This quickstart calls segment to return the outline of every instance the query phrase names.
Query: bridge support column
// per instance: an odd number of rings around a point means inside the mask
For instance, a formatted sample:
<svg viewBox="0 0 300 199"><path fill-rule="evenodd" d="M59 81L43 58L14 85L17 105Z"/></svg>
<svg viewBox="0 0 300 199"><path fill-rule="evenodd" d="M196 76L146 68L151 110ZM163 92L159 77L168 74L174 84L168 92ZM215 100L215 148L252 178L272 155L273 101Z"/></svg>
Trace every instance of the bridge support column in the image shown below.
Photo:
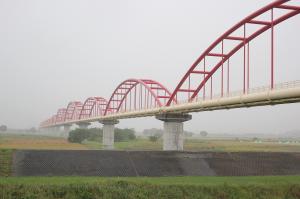
<svg viewBox="0 0 300 199"><path fill-rule="evenodd" d="M65 132L69 132L71 127L71 125L70 124L66 124L62 127L64 128L63 131Z"/></svg>
<svg viewBox="0 0 300 199"><path fill-rule="evenodd" d="M156 115L156 119L160 120L164 122L163 145L163 150L166 151L174 150L178 151L182 151L183 149L184 135L183 122L187 121L192 119L192 116L188 114L159 114L161 115Z"/></svg>
<svg viewBox="0 0 300 199"><path fill-rule="evenodd" d="M57 133L59 132L60 128L60 126L55 126L53 129L54 132Z"/></svg>
<svg viewBox="0 0 300 199"><path fill-rule="evenodd" d="M90 124L89 122L81 122L76 124L78 125L80 129L87 129Z"/></svg>
<svg viewBox="0 0 300 199"><path fill-rule="evenodd" d="M46 127L41 129L43 129L42 133L43 131L43 135L49 135L51 132L51 127Z"/></svg>
<svg viewBox="0 0 300 199"><path fill-rule="evenodd" d="M60 126L54 126L52 129L52 135L56 137L60 137Z"/></svg>
<svg viewBox="0 0 300 199"><path fill-rule="evenodd" d="M54 127L47 127L45 131L46 133L46 135L53 134L54 132Z"/></svg>
<svg viewBox="0 0 300 199"><path fill-rule="evenodd" d="M117 120L103 120L99 122L103 124L103 148L106 149L114 149L114 130L115 124L117 124L120 122Z"/></svg>
<svg viewBox="0 0 300 199"><path fill-rule="evenodd" d="M63 130L62 137L67 138L68 138L71 126L70 124L66 124L63 126Z"/></svg>

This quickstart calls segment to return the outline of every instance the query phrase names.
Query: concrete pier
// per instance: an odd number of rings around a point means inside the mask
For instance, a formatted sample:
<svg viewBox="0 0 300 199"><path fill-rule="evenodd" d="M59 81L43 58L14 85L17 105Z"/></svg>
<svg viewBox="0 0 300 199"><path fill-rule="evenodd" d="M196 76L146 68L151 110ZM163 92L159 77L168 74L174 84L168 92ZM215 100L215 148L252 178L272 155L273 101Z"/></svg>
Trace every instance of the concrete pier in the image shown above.
<svg viewBox="0 0 300 199"><path fill-rule="evenodd" d="M52 136L59 137L61 137L61 126L53 126L55 127L51 128L51 132L50 132Z"/></svg>
<svg viewBox="0 0 300 199"><path fill-rule="evenodd" d="M110 149L108 150L114 149L114 130L115 124L117 124L120 122L117 120L104 120L102 121L98 121L103 124L103 148L106 149Z"/></svg>
<svg viewBox="0 0 300 199"><path fill-rule="evenodd" d="M175 151L181 151L183 150L184 136L183 122L187 121L192 119L192 116L188 114L159 114L161 115L156 115L156 119L160 120L164 122L163 145L163 150L166 151L174 150Z"/></svg>
<svg viewBox="0 0 300 199"><path fill-rule="evenodd" d="M69 132L71 127L71 125L65 124L63 127L63 131L65 132Z"/></svg>
<svg viewBox="0 0 300 199"><path fill-rule="evenodd" d="M53 131L57 133L58 132L59 132L61 127L59 126L55 126L54 128L53 126Z"/></svg>
<svg viewBox="0 0 300 199"><path fill-rule="evenodd" d="M61 133L61 137L66 138L68 138L71 126L70 124L66 124L64 125L63 126L63 131Z"/></svg>

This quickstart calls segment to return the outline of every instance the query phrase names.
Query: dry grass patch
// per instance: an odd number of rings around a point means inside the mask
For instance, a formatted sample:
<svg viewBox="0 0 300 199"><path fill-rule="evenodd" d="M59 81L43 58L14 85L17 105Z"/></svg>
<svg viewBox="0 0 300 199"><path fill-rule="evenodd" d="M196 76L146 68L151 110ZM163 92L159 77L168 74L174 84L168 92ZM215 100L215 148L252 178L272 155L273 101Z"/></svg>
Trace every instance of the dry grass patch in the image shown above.
<svg viewBox="0 0 300 199"><path fill-rule="evenodd" d="M58 149L56 150L67 149L73 150L82 149L80 150L88 149L87 147L81 144L75 143L69 143L66 139L62 138L56 138L41 136L23 136L21 135L17 136L15 135L11 136L7 135L3 136L3 134L0 138L1 139L0 144L0 149L52 149L53 150Z"/></svg>

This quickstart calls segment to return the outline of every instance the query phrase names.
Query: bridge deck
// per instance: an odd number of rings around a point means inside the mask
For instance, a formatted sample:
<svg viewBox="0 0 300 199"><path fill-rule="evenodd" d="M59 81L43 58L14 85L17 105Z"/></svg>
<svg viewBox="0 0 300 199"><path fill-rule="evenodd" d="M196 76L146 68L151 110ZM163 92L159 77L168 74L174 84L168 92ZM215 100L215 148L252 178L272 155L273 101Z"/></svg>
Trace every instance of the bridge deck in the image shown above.
<svg viewBox="0 0 300 199"><path fill-rule="evenodd" d="M210 99L200 99L190 102L183 101L173 105L132 111L120 112L103 116L92 117L78 120L72 120L54 124L42 126L42 128L49 127L57 126L61 126L67 124L74 124L82 122L96 122L100 120L120 119L141 117L154 116L161 113L183 113L198 112L207 111L248 107L261 106L281 104L292 103L300 102L300 81L292 81L294 82L289 82L278 84L271 91L270 87L260 87L251 89L248 93L244 93L240 91L230 93L227 95L221 96L217 95Z"/></svg>

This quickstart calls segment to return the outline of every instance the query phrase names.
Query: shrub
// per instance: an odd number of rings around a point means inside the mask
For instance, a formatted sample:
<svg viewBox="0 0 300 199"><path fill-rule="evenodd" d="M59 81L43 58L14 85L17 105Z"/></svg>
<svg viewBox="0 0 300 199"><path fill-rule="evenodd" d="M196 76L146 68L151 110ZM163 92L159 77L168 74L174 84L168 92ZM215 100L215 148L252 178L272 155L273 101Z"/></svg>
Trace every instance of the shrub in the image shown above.
<svg viewBox="0 0 300 199"><path fill-rule="evenodd" d="M117 128L115 129L114 138L116 142L124 141L127 141L136 139L135 132L135 130L133 129L127 129L129 128L121 129Z"/></svg>
<svg viewBox="0 0 300 199"><path fill-rule="evenodd" d="M7 131L7 126L5 125L1 125L0 127L0 131L4 131L2 132Z"/></svg>
<svg viewBox="0 0 300 199"><path fill-rule="evenodd" d="M202 137L206 137L208 135L207 131L201 131L200 134Z"/></svg>
<svg viewBox="0 0 300 199"><path fill-rule="evenodd" d="M159 138L159 136L155 135L151 136L149 136L149 140L152 142L156 142Z"/></svg>
<svg viewBox="0 0 300 199"><path fill-rule="evenodd" d="M150 129L144 129L143 131L143 135L148 136L158 135L160 138L163 134L163 130L161 129L152 128Z"/></svg>
<svg viewBox="0 0 300 199"><path fill-rule="evenodd" d="M93 128L89 129L76 129L69 132L68 142L78 143L82 143L85 139L90 141L94 141L101 142L103 134L103 129L97 128ZM126 128L127 129L122 129L116 128L115 131L114 138L116 142L133 140L136 139L135 132L135 130Z"/></svg>
<svg viewBox="0 0 300 199"><path fill-rule="evenodd" d="M89 132L87 140L92 141L94 141L101 142L102 138L103 130L100 128L90 128L92 129L87 129Z"/></svg>
<svg viewBox="0 0 300 199"><path fill-rule="evenodd" d="M69 134L68 141L70 142L77 143L81 143L81 142L89 137L89 133L90 134L88 129L76 129L69 132Z"/></svg>

